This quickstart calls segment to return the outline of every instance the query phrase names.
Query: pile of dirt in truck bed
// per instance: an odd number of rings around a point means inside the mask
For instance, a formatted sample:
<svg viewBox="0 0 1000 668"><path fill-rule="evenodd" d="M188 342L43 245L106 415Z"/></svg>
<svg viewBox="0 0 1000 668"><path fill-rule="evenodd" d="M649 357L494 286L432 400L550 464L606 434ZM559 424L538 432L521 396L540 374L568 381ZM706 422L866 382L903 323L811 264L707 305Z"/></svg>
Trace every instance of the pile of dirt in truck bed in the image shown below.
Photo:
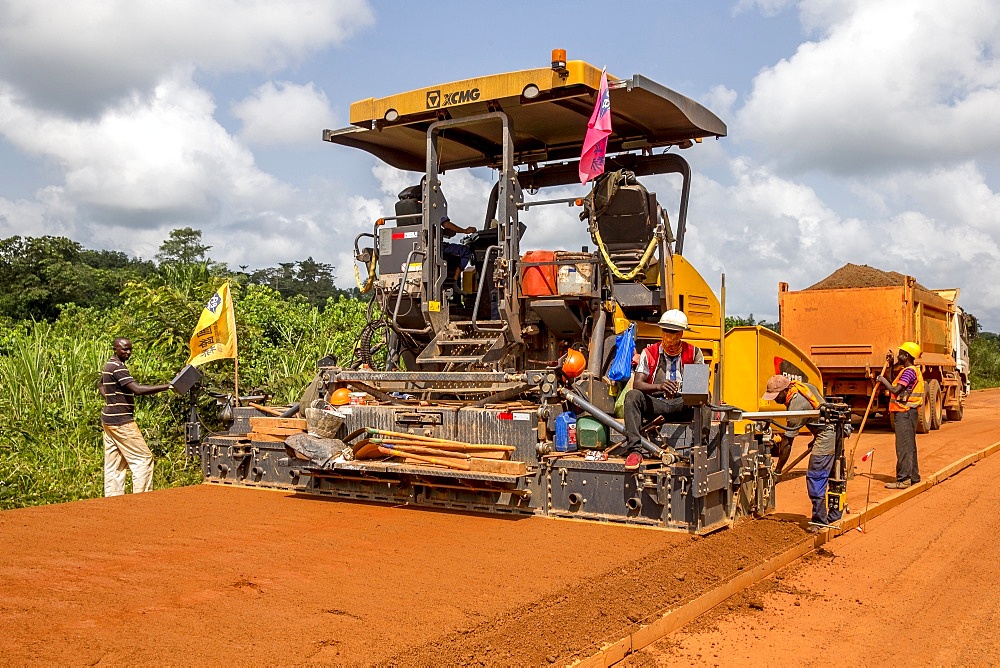
<svg viewBox="0 0 1000 668"><path fill-rule="evenodd" d="M907 276L897 272L885 271L866 265L859 265L848 263L821 281L804 290L826 290L904 286ZM914 282L914 290L923 301L932 301L941 298L921 284Z"/></svg>
<svg viewBox="0 0 1000 668"><path fill-rule="evenodd" d="M843 289L858 288L902 286L905 282L906 275L895 272L888 272L866 265L860 265L848 263L824 279L805 289L809 290Z"/></svg>

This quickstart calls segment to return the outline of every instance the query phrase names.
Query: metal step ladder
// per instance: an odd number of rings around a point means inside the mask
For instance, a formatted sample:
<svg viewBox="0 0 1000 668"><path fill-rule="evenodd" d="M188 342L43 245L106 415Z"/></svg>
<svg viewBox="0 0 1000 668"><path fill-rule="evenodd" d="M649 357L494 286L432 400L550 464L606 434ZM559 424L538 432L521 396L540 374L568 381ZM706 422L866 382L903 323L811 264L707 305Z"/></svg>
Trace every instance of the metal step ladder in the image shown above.
<svg viewBox="0 0 1000 668"><path fill-rule="evenodd" d="M486 365L500 361L508 348L507 330L502 321L454 321L445 329L440 331L422 352L418 355L416 362L423 364L449 364Z"/></svg>

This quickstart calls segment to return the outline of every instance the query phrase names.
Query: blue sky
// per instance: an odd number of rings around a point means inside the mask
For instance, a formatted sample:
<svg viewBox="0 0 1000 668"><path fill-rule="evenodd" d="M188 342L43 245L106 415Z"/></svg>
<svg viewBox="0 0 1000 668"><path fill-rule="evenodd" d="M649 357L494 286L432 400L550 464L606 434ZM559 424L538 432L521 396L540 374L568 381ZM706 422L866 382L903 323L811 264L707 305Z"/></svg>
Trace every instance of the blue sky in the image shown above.
<svg viewBox="0 0 1000 668"><path fill-rule="evenodd" d="M84 0L70 4L44 0L0 0L0 236L62 234L93 248L113 248L150 258L173 227L201 228L214 259L259 268L310 256L336 265L342 285L353 283L350 244L414 177L380 165L366 154L321 142L322 129L344 127L350 102L478 75L547 65L553 47L624 77L639 72L708 106L727 122L730 136L684 152L695 170L686 254L714 286L725 271L729 312L775 320L778 281L801 290L849 261L915 275L927 288L962 288L961 303L992 331L1000 331L1000 7L993 0L766 0L633 2L614 7L606 2L421 3L309 0L266 2L227 0ZM491 183L489 173L445 175L452 216L479 223ZM573 215L550 208L533 221L525 242L539 248L573 248L590 242L582 228L567 234ZM675 184L654 179L649 185L668 200Z"/></svg>

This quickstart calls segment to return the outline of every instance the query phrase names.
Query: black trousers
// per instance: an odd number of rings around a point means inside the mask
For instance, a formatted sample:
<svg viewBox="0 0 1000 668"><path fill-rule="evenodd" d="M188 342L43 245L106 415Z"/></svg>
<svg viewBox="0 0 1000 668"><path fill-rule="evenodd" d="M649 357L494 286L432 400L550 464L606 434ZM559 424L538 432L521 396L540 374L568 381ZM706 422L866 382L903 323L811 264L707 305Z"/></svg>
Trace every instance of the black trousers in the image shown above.
<svg viewBox="0 0 1000 668"><path fill-rule="evenodd" d="M920 478L917 455L916 443L917 409L912 408L904 412L898 412L894 413L895 437L895 445L897 458L896 473L896 482L902 482L908 480L913 484L920 482Z"/></svg>
<svg viewBox="0 0 1000 668"><path fill-rule="evenodd" d="M647 422L658 416L668 416L680 413L684 408L683 397L676 397L669 399L654 397L639 390L631 389L626 396L624 403L624 417L626 432L626 438L625 447L627 452L643 453L640 443L640 429L643 423Z"/></svg>

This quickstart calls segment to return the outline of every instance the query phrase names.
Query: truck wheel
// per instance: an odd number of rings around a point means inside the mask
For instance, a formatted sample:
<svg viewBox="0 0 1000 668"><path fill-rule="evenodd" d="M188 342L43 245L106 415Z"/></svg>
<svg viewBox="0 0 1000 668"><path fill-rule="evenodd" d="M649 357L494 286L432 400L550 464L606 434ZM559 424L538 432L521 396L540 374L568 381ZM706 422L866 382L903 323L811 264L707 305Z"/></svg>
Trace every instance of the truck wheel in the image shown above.
<svg viewBox="0 0 1000 668"><path fill-rule="evenodd" d="M927 388L927 399L931 410L930 429L935 430L940 428L942 423L943 401L943 397L938 379L933 379L929 381Z"/></svg>
<svg viewBox="0 0 1000 668"><path fill-rule="evenodd" d="M964 412L964 404L961 399L957 408L950 408L946 410L946 416L949 421L953 421L957 422L962 420Z"/></svg>
<svg viewBox="0 0 1000 668"><path fill-rule="evenodd" d="M922 405L917 410L917 419L916 432L919 434L927 434L931 429L932 411L929 393L925 391L925 394Z"/></svg>

